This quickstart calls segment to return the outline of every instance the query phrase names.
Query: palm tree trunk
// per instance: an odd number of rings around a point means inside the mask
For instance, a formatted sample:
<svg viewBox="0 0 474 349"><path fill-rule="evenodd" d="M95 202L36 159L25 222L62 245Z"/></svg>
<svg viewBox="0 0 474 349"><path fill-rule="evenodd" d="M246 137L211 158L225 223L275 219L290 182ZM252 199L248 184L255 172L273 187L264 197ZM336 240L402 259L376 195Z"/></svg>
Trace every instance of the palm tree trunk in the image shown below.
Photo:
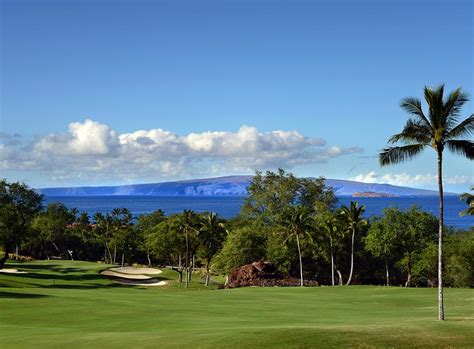
<svg viewBox="0 0 474 349"><path fill-rule="evenodd" d="M111 253L107 239L104 240L105 244L106 252L108 256L109 263L112 263L112 257Z"/></svg>
<svg viewBox="0 0 474 349"><path fill-rule="evenodd" d="M185 288L188 288L189 284L189 251L188 234L186 230L185 235L186 247L185 270L186 268L185 282Z"/></svg>
<svg viewBox="0 0 474 349"><path fill-rule="evenodd" d="M409 287L411 282L411 254L409 254L408 257L409 257L407 267L407 279L405 285L405 287Z"/></svg>
<svg viewBox="0 0 474 349"><path fill-rule="evenodd" d="M332 286L335 286L335 282L334 267L334 262L333 247L333 243L332 238L333 237L329 236L330 240L330 247L331 265L331 276Z"/></svg>
<svg viewBox="0 0 474 349"><path fill-rule="evenodd" d="M297 244L299 257L300 273L300 286L302 287L304 286L303 273L302 258L300 246L299 236L297 234L296 236Z"/></svg>
<svg viewBox="0 0 474 349"><path fill-rule="evenodd" d="M189 281L193 280L192 279L192 277L195 267L195 255L193 254L191 259L191 263L189 269L190 269L189 276Z"/></svg>
<svg viewBox="0 0 474 349"><path fill-rule="evenodd" d="M355 227L352 227L352 234L351 253L351 265L349 277L347 282L346 285L350 285L352 279L354 263L354 251L355 233Z"/></svg>
<svg viewBox="0 0 474 349"><path fill-rule="evenodd" d="M439 198L439 221L438 252L438 314L439 320L444 320L445 318L444 312L443 289L443 281L442 277L443 271L443 257L442 253L443 235L444 214L443 201L443 194L442 171L442 152L438 151L438 176Z"/></svg>
<svg viewBox="0 0 474 349"><path fill-rule="evenodd" d="M152 267L150 266L152 265L150 255L148 251L147 253L148 267Z"/></svg>
<svg viewBox="0 0 474 349"><path fill-rule="evenodd" d="M206 263L206 273L205 286L208 286L209 285L210 275L210 270L209 272L210 267L210 263L209 258Z"/></svg>
<svg viewBox="0 0 474 349"><path fill-rule="evenodd" d="M54 241L52 239L51 241L57 253L60 254L59 248L58 247Z"/></svg>
<svg viewBox="0 0 474 349"><path fill-rule="evenodd" d="M182 263L182 258L180 253L178 256L178 263L179 277L179 281L181 284L182 280L182 270L183 272Z"/></svg>
<svg viewBox="0 0 474 349"><path fill-rule="evenodd" d="M338 282L341 287L343 284L343 279L341 271L338 269L336 269L336 271L338 275L339 280Z"/></svg>

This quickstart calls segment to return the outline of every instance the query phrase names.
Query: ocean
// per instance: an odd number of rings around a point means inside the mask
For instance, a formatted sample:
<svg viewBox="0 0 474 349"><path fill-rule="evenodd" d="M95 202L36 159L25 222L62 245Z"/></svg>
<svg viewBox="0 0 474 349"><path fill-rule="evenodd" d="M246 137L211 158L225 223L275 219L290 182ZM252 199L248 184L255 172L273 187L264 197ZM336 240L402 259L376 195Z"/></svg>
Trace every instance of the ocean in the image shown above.
<svg viewBox="0 0 474 349"><path fill-rule="evenodd" d="M105 213L115 208L128 208L134 216L150 213L158 209L164 210L166 214L178 213L186 209L191 209L197 212L203 212L207 211L214 212L226 218L231 218L238 214L245 197L225 196L153 196L45 196L45 204L59 202L70 208L77 208L80 212L85 211L91 216L98 211ZM385 207L396 206L403 210L415 204L437 216L439 208L438 196L383 198L357 198L342 196L338 198L338 205L348 205L351 200L366 206L365 217L379 216ZM466 204L455 196L446 196L445 201L445 224L458 228L467 229L474 226L474 217L460 217L458 213L466 208Z"/></svg>

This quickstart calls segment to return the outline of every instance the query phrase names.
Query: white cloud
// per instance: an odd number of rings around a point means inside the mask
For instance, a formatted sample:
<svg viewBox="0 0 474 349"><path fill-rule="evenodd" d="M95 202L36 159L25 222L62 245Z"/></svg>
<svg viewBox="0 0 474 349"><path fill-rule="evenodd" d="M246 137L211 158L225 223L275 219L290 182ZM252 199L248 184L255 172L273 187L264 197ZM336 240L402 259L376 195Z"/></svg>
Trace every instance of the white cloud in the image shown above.
<svg viewBox="0 0 474 349"><path fill-rule="evenodd" d="M368 183L384 183L402 186L432 186L437 184L437 176L432 174L418 174L412 175L405 173L391 173L380 175L375 171L364 174L360 174L349 179L351 180ZM457 176L444 176L442 181L446 184L455 185L474 184L474 177L455 175Z"/></svg>
<svg viewBox="0 0 474 349"><path fill-rule="evenodd" d="M15 134L15 142L11 141L13 136L3 134L0 138L0 168L6 170L20 170L39 173L64 182L72 182L77 181L94 183L116 181L136 181L180 178L249 172L259 169L268 169L280 167L290 168L294 166L328 161L333 158L363 151L358 147L345 148L337 146L327 147L324 139L307 137L296 131L276 131L261 133L253 126L243 126L236 132L218 131L178 135L170 131L161 129L141 130L130 133L119 134L108 126L86 118L85 122L72 122L67 133L55 133L39 137L27 143L19 136Z"/></svg>

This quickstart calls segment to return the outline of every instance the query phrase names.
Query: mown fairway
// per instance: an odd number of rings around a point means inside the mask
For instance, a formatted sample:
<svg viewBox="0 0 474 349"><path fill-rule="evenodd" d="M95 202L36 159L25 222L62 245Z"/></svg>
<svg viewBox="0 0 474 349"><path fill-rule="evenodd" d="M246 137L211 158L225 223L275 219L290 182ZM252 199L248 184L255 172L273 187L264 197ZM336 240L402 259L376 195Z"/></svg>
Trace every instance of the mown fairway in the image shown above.
<svg viewBox="0 0 474 349"><path fill-rule="evenodd" d="M80 262L50 261L7 265L28 272L28 274L8 275L0 274L0 329L1 347L179 347L309 347L345 347L349 346L370 347L474 347L474 289L446 289L447 322L437 322L436 289L412 289L377 287L255 288L227 290L205 289L196 276L189 291L174 283L169 286L152 288L118 286L97 273L107 266L92 263ZM176 279L176 272L166 271L160 278Z"/></svg>

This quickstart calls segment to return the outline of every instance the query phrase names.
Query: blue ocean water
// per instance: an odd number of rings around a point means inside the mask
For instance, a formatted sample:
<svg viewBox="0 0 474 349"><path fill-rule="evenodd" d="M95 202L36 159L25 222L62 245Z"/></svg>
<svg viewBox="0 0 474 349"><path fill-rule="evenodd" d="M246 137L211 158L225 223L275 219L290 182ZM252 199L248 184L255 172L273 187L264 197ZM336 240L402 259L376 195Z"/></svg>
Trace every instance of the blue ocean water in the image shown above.
<svg viewBox="0 0 474 349"><path fill-rule="evenodd" d="M152 212L158 209L162 209L168 214L180 212L185 209L190 209L200 212L208 211L215 212L226 218L230 218L238 214L245 197L175 196L81 196L63 197L45 196L45 203L60 202L70 208L74 207L91 215L98 211L105 213L117 207L127 207L135 216ZM380 214L385 207L394 206L405 209L415 204L437 216L439 208L438 197L434 196L426 197L371 198L339 197L339 205L348 205L351 200L366 206L366 216L369 217ZM466 208L466 204L454 196L446 196L445 201L445 225L466 229L474 226L474 217L460 217L458 213Z"/></svg>

